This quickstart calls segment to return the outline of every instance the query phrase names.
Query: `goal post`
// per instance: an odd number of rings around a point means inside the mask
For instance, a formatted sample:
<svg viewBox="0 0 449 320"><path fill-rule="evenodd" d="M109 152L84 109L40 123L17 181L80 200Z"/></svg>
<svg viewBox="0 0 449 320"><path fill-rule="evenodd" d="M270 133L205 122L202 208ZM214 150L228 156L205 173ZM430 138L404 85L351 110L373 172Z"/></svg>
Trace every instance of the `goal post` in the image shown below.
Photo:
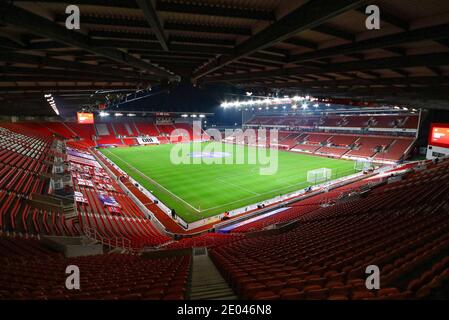
<svg viewBox="0 0 449 320"><path fill-rule="evenodd" d="M354 165L355 172L356 171L364 171L369 170L374 168L374 164L372 161L368 160L357 160Z"/></svg>
<svg viewBox="0 0 449 320"><path fill-rule="evenodd" d="M332 177L332 170L327 168L321 168L319 169L311 170L307 172L307 182L309 183L316 184L322 182L329 181Z"/></svg>

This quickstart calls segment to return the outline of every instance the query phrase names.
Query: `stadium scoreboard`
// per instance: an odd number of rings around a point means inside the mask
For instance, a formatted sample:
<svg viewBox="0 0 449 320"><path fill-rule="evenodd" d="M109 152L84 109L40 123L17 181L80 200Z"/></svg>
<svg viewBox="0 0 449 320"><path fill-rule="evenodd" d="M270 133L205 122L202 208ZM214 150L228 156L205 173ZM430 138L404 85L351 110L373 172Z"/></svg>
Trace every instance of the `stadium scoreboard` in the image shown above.
<svg viewBox="0 0 449 320"><path fill-rule="evenodd" d="M435 124L435 123L431 125L427 154L427 159L432 159L445 156L449 156L449 124Z"/></svg>
<svg viewBox="0 0 449 320"><path fill-rule="evenodd" d="M94 117L93 113L81 112L77 112L77 120L79 124L94 124Z"/></svg>

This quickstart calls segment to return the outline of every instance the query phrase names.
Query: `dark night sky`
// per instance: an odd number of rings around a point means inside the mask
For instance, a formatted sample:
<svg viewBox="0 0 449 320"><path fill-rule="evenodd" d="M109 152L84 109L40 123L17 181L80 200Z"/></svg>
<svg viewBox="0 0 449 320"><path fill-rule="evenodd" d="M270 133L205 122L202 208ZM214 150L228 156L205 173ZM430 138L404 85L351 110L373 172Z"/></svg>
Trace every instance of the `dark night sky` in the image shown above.
<svg viewBox="0 0 449 320"><path fill-rule="evenodd" d="M109 111L121 110L119 111L155 111L178 112L195 112L213 113L217 116L210 118L211 123L226 124L226 125L241 121L241 113L235 110L224 110L219 106L225 99L232 99L232 95L237 95L244 94L244 92L235 88L224 86L195 87L189 83L181 83L174 87L155 87L150 92L146 92L147 97L138 100L120 104Z"/></svg>

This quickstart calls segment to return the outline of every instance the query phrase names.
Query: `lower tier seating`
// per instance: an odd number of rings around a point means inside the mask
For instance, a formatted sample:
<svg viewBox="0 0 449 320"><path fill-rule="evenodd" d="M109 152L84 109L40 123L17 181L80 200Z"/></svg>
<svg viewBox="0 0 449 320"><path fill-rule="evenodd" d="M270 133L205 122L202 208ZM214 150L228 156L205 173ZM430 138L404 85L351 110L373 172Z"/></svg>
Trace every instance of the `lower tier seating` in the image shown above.
<svg viewBox="0 0 449 320"><path fill-rule="evenodd" d="M350 199L300 216L294 229L277 235L248 238L211 249L211 256L223 275L242 299L329 299L333 300L360 299L389 299L432 298L447 290L448 272L447 268L449 247L449 200L443 196L449 189L449 162L428 170L410 175L404 180L375 189L367 196ZM381 289L372 291L365 287L366 269L370 265L378 265L381 271Z"/></svg>
<svg viewBox="0 0 449 320"><path fill-rule="evenodd" d="M112 254L72 258L68 259L42 246L38 240L14 238L0 236L0 262L2 269L0 276L0 299L39 299L43 300L52 299L60 300L73 299L81 299L134 300L185 299L191 259L190 255L184 256L155 259L146 259L141 257L121 254ZM81 290L69 290L65 288L66 276L65 270L68 265L75 265L79 267L82 275L80 282Z"/></svg>

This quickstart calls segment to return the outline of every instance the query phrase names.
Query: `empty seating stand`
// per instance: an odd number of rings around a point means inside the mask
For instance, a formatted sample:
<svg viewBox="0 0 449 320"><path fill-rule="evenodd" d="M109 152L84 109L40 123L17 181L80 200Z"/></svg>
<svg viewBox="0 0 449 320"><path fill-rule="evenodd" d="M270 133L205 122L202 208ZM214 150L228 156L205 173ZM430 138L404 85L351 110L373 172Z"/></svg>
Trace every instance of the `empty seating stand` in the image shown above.
<svg viewBox="0 0 449 320"><path fill-rule="evenodd" d="M256 115L244 124L251 126L281 126L294 128L295 127L306 127L311 128L315 127L332 128L384 128L391 129L398 128L417 129L419 122L419 116L414 114L406 115L402 114L390 115L368 115L333 115L313 116L309 115L293 116L284 116L278 115L268 116Z"/></svg>
<svg viewBox="0 0 449 320"><path fill-rule="evenodd" d="M428 170L408 175L404 180L375 189L365 198L342 202L301 215L295 229L277 235L253 237L211 248L211 256L223 275L242 299L329 299L333 300L362 299L423 299L435 297L443 293L448 277L449 221L449 201L440 195L449 190L449 162ZM381 267L381 290L367 290L365 286L365 267L373 264Z"/></svg>
<svg viewBox="0 0 449 320"><path fill-rule="evenodd" d="M355 157L369 158L373 157L379 150L387 147L393 142L393 138L375 137L362 137L356 141L356 148L352 150L345 155Z"/></svg>
<svg viewBox="0 0 449 320"><path fill-rule="evenodd" d="M170 240L170 238L157 229L149 219L143 214L141 209L124 193L114 179L107 175L106 171L101 169L98 176L92 175L93 180L100 181L91 187L78 185L77 179L73 177L73 183L75 191L81 192L88 203L77 202L77 208L79 220L81 227L92 229L102 238L107 239L128 239L133 248L137 249L141 249L146 246L158 246ZM100 199L100 194L113 197L118 204L120 213L116 214L111 213ZM109 185L108 189L103 188L104 185ZM84 165L84 168L89 168L89 166ZM91 168L92 173L96 171Z"/></svg>
<svg viewBox="0 0 449 320"><path fill-rule="evenodd" d="M414 139L397 139L392 142L388 148L388 149L383 152L379 152L375 157L375 159L384 160L398 160L402 158L411 147L414 142Z"/></svg>
<svg viewBox="0 0 449 320"><path fill-rule="evenodd" d="M136 300L185 299L191 259L190 255L163 258L159 259L147 259L137 256L122 254L112 254L73 258L67 258L44 247L38 240L32 239L11 238L0 236L0 262L2 269L0 276L0 300L9 299L65 300L69 299L82 300L100 299L115 300ZM81 285L82 290L66 290L65 285L66 276L65 271L68 265L76 265L82 270Z"/></svg>
<svg viewBox="0 0 449 320"><path fill-rule="evenodd" d="M156 125L152 124L153 123L139 122L135 122L135 125L141 135L144 135L154 137L160 136L160 133Z"/></svg>
<svg viewBox="0 0 449 320"><path fill-rule="evenodd" d="M49 172L51 168L47 161L52 159L49 153L52 140L52 133L46 130L36 130L35 125L31 130L29 124L0 125L0 230L38 234L40 233L66 235L74 235L78 232L70 222L65 220L61 213L53 210L45 210L33 208L28 204L33 194L47 194L50 182L41 175ZM47 224L52 224L55 228L49 228ZM12 130L8 130L1 127L7 127Z"/></svg>

